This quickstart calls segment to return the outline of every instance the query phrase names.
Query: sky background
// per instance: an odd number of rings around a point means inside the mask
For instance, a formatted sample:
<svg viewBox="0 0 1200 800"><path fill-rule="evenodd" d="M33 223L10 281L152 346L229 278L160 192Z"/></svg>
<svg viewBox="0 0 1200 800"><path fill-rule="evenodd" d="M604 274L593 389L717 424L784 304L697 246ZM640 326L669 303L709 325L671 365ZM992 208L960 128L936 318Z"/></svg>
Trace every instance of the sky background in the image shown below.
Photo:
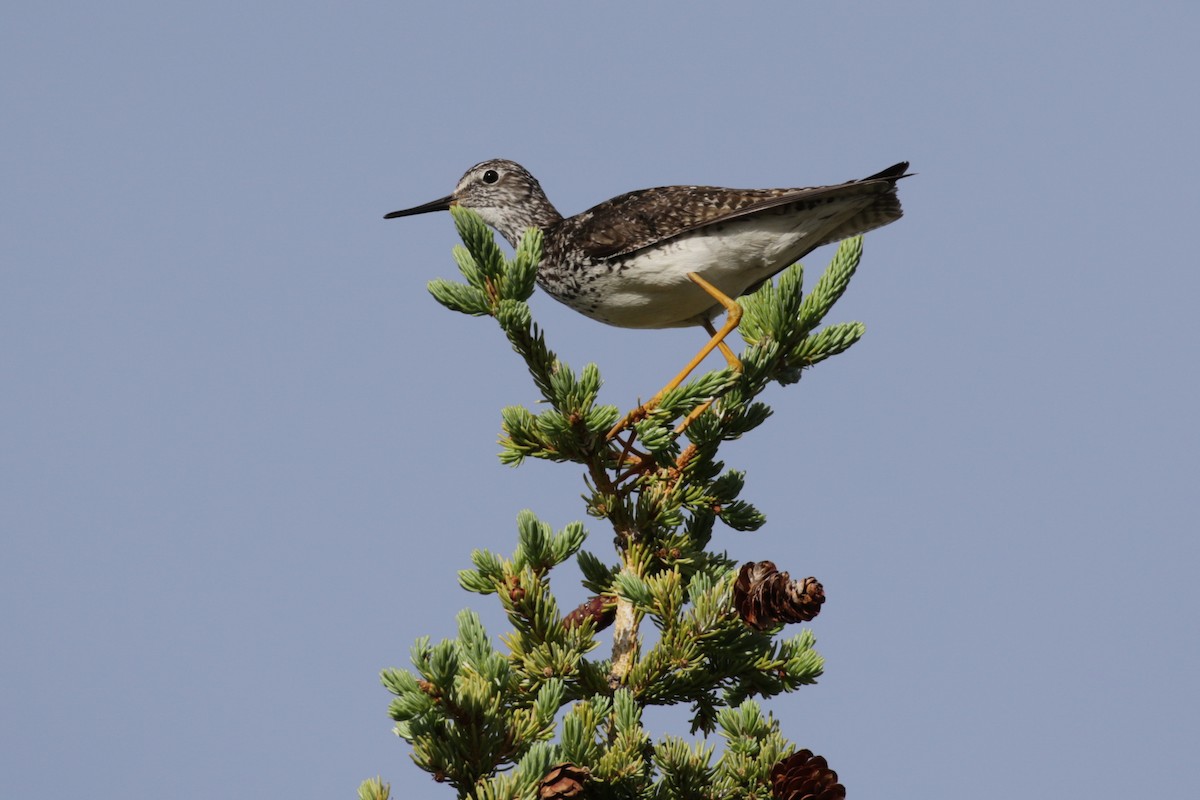
<svg viewBox="0 0 1200 800"><path fill-rule="evenodd" d="M790 739L827 757L855 798L1184 797L1192 794L1200 718L1197 311L1200 289L1193 240L1200 200L1195 3L637 3L575 4L212 2L23 3L5 12L0 45L0 797L351 798L360 780L379 773L405 798L453 797L414 767L392 728L378 670L405 665L416 636L448 637L460 607L479 609L493 637L506 629L494 599L464 593L454 580L475 546L509 554L523 507L556 526L586 518L593 552L609 553L610 532L584 515L578 467L540 463L506 469L496 459L500 407L537 400L525 370L492 322L446 312L424 290L430 278L455 276L448 214L384 222L382 214L446 195L469 165L494 156L521 161L567 215L628 190L658 185L805 186L862 177L906 158L918 174L900 185L906 218L867 237L863 265L829 321L864 320L869 332L851 351L766 394L777 415L722 456L748 473L745 496L769 516L756 535L719 528L713 543L737 559L764 559L825 582L830 601L812 626L828 665L820 684L768 703ZM637 332L601 326L537 293L532 306L554 349L574 367L595 360L607 379L602 400L625 407L655 391L704 340L700 331ZM555 575L562 606L582 600L572 566ZM652 734L685 733L684 713L650 715ZM832 248L806 260L812 283Z"/></svg>

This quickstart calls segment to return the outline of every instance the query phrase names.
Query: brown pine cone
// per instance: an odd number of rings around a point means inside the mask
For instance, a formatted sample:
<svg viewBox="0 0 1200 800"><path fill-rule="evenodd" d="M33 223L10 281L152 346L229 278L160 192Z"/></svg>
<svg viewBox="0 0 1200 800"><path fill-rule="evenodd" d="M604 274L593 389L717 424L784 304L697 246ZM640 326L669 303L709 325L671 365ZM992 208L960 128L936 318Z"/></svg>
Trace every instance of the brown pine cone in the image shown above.
<svg viewBox="0 0 1200 800"><path fill-rule="evenodd" d="M829 768L825 758L805 749L797 752L777 763L772 769L770 776L773 797L777 800L844 800L847 791L837 780L837 773Z"/></svg>
<svg viewBox="0 0 1200 800"><path fill-rule="evenodd" d="M788 572L779 572L772 561L747 562L742 566L734 586L733 598L734 606L745 623L756 630L766 630L778 624L809 621L817 616L825 599L822 585L813 577L792 581Z"/></svg>
<svg viewBox="0 0 1200 800"><path fill-rule="evenodd" d="M584 785L590 776L590 771L585 767L577 766L568 762L552 766L539 784L538 793L540 800L567 800L578 797L582 794Z"/></svg>
<svg viewBox="0 0 1200 800"><path fill-rule="evenodd" d="M616 609L612 597L594 596L583 603L563 618L563 625L569 629L578 627L583 624L586 619L592 619L595 624L594 630L598 632L606 628L614 622Z"/></svg>
<svg viewBox="0 0 1200 800"><path fill-rule="evenodd" d="M520 584L520 578L514 575L507 578L506 582L508 589L508 594L509 598L514 604L518 604L524 600L526 595L526 591Z"/></svg>

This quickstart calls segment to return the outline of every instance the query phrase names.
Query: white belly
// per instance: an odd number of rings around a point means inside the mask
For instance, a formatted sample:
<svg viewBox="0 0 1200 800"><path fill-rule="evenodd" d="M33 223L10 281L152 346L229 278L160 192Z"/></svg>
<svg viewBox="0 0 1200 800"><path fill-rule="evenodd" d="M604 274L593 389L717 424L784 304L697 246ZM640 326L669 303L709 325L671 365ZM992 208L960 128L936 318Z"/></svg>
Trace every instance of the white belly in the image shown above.
<svg viewBox="0 0 1200 800"><path fill-rule="evenodd" d="M579 308L583 313L613 325L632 328L660 328L696 325L719 314L724 308L686 276L695 272L731 298L737 298L751 286L789 266L818 240L810 226L804 225L797 231L795 215L760 215L707 228L637 253L634 259L611 272L588 277L585 292L595 309Z"/></svg>

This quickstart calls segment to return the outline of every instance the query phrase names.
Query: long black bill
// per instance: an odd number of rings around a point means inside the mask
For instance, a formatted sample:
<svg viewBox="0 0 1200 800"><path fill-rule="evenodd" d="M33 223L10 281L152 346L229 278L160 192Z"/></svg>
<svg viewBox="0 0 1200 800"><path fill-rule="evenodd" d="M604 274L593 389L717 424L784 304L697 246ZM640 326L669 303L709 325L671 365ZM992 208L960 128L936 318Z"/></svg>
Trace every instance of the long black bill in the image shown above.
<svg viewBox="0 0 1200 800"><path fill-rule="evenodd" d="M431 212L448 210L454 201L453 194L409 209L395 211L385 215L384 218L389 219Z"/></svg>

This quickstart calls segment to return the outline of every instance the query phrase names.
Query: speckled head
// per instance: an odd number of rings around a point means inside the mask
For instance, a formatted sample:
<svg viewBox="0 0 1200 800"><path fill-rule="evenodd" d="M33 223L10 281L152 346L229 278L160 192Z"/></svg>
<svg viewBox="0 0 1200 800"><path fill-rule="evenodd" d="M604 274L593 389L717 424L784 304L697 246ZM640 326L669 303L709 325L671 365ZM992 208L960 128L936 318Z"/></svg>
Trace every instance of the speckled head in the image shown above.
<svg viewBox="0 0 1200 800"><path fill-rule="evenodd" d="M424 204L384 215L388 219L450 209L452 205L460 205L475 211L511 244L515 247L526 228L535 227L545 230L563 219L546 197L538 181L523 167L512 161L501 159L492 159L473 166L461 178L452 194Z"/></svg>

